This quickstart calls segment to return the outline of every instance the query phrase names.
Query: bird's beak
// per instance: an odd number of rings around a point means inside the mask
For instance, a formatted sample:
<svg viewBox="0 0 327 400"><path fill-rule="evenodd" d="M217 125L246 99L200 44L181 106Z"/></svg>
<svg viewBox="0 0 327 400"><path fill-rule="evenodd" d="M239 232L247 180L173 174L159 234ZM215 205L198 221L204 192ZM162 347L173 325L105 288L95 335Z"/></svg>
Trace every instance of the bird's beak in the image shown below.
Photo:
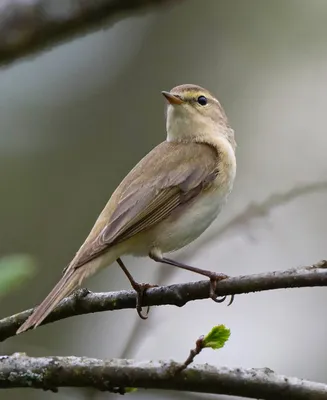
<svg viewBox="0 0 327 400"><path fill-rule="evenodd" d="M170 104L175 105L179 105L183 103L183 100L167 91L162 91L162 93L168 101Z"/></svg>

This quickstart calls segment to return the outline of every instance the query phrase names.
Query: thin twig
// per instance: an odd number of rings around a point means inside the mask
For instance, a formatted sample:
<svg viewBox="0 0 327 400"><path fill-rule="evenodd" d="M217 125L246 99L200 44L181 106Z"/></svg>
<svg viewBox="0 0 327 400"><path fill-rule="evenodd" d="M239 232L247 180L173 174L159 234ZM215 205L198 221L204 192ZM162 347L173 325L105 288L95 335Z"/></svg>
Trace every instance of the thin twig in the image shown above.
<svg viewBox="0 0 327 400"><path fill-rule="evenodd" d="M232 295L276 289L288 288L311 287L327 286L327 261L323 260L314 265L310 266L286 270L231 278L218 282L216 292L218 296ZM106 311L110 311L131 308L135 308L136 304L136 296L134 291L123 291L103 293L92 293L85 289L82 289L71 296L63 300L42 324L45 324L78 315ZM180 307L184 306L187 302L197 300L209 298L209 292L210 286L208 280L188 283L166 286L149 289L146 293L143 306L151 306L174 305ZM33 310L31 309L0 320L0 341L3 341L10 337L15 335L17 329L27 318L31 314Z"/></svg>
<svg viewBox="0 0 327 400"><path fill-rule="evenodd" d="M257 398L269 400L278 399L309 400L307 399L326 400L327 396L327 385L279 375L267 368L263 369L250 369L219 367L204 365L193 366L177 374L176 368L179 364L170 361L144 362L129 360L103 360L74 357L54 357L36 358L28 357L24 354L16 354L12 356L0 356L0 388L33 388L56 391L61 387L91 387L103 391L112 391L123 393L130 387L140 388L172 390L241 396L249 398Z"/></svg>
<svg viewBox="0 0 327 400"><path fill-rule="evenodd" d="M176 370L178 372L180 372L187 368L190 364L194 362L195 357L200 354L204 347L204 341L203 343L204 336L200 336L196 341L196 344L194 349L191 349L189 355L185 361L181 364L179 366Z"/></svg>
<svg viewBox="0 0 327 400"><path fill-rule="evenodd" d="M76 0L65 1L47 0L1 0L0 5L0 64L8 64L21 57L47 48L56 44L96 29L108 21L114 22L130 13L147 9L151 6L157 6L173 0L98 0L94 1Z"/></svg>

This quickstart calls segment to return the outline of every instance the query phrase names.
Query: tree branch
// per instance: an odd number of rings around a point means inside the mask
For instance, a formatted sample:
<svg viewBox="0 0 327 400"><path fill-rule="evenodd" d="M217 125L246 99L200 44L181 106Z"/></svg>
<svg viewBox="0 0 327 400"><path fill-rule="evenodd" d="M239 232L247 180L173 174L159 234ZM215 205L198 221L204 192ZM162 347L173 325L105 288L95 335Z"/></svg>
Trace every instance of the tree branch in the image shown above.
<svg viewBox="0 0 327 400"><path fill-rule="evenodd" d="M313 399L318 400L327 398L327 385L312 382L295 378L278 375L269 369L250 369L219 367L204 365L197 365L180 372L175 371L181 365L174 362L163 361L153 362L144 362L129 360L103 360L75 357L56 357L34 358L19 353L12 356L0 356L0 388L21 388L25 387L56 391L61 387L91 387L103 391L125 392L124 388L133 387L139 388L172 390L241 396L250 398L271 399L285 399L302 400Z"/></svg>
<svg viewBox="0 0 327 400"><path fill-rule="evenodd" d="M93 30L108 21L116 21L126 15L127 12L133 12L146 9L151 6L167 3L173 0L95 0L91 1L79 0L72 0L59 2L55 0L2 0L0 4L0 64L8 64L25 55L39 51L64 41Z"/></svg>
<svg viewBox="0 0 327 400"><path fill-rule="evenodd" d="M281 271L250 275L231 278L218 282L216 292L217 296L223 296L286 288L327 286L327 261L323 260L313 265ZM121 291L105 293L94 293L90 292L86 289L81 289L74 294L63 300L53 312L46 319L42 324L45 324L78 315L105 311L109 311L132 308L136 307L136 297L134 291ZM144 306L150 306L173 305L180 307L184 306L187 302L197 300L209 298L209 281L197 281L188 283L152 288L147 291L144 300ZM31 309L0 320L0 342L14 335L19 326L26 320L33 310Z"/></svg>

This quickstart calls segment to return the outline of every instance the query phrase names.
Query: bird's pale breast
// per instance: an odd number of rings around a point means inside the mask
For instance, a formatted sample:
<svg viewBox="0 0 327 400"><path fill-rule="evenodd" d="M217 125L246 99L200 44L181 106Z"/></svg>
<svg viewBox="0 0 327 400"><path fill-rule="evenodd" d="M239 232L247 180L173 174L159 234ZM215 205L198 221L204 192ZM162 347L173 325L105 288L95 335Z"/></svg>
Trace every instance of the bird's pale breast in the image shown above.
<svg viewBox="0 0 327 400"><path fill-rule="evenodd" d="M201 235L211 224L215 220L222 208L226 200L228 194L220 189L215 189L201 195L189 204L174 213L157 227L155 228L153 233L155 237L156 246L164 253L180 249L193 241Z"/></svg>
<svg viewBox="0 0 327 400"><path fill-rule="evenodd" d="M223 145L220 144L220 160L218 165L219 173L215 181L210 189L204 191L188 203L182 205L177 209L167 218L144 234L143 240L144 246L141 250L140 246L134 254L145 255L153 247L157 247L164 253L171 252L180 249L193 241L201 235L211 224L216 219L227 199L232 189L236 172L236 165L235 154L230 144L224 141Z"/></svg>

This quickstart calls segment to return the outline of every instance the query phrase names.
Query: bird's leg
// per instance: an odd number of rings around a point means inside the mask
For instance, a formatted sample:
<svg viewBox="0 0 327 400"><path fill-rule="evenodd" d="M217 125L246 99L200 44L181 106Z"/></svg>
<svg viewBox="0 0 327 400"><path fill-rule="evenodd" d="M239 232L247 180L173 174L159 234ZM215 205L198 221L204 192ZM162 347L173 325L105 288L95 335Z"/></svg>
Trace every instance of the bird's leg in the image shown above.
<svg viewBox="0 0 327 400"><path fill-rule="evenodd" d="M168 258L164 257L157 251L153 251L149 253L149 257L155 261L170 265L186 270L206 276L210 279L210 291L209 295L212 300L216 302L221 303L226 300L226 296L219 298L215 293L217 282L224 279L228 278L228 276L222 273L219 273L190 266ZM234 295L232 295L230 301L228 305L232 304L234 300Z"/></svg>
<svg viewBox="0 0 327 400"><path fill-rule="evenodd" d="M136 305L136 309L138 314L141 319L147 320L150 307L148 305L146 314L142 314L142 304L146 290L153 287L157 287L159 285L153 285L144 283L140 283L136 282L122 261L121 258L119 258L116 260L119 265L127 277L130 282L133 289L137 292Z"/></svg>

